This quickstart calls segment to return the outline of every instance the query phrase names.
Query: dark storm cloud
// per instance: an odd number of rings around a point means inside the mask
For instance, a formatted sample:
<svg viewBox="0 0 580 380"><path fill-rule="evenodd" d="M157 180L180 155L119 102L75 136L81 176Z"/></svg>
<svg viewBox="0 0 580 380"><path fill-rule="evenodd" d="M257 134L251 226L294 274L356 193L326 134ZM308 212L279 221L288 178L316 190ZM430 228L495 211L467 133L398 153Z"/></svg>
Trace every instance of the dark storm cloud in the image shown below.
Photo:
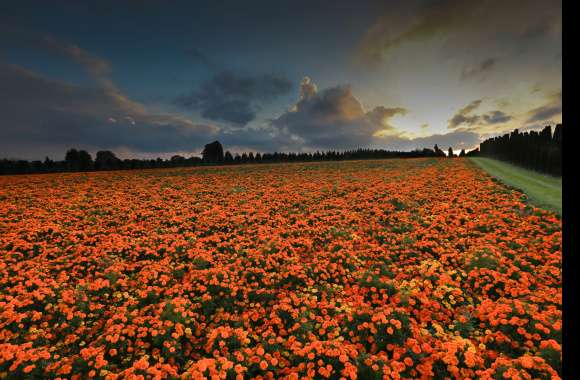
<svg viewBox="0 0 580 380"><path fill-rule="evenodd" d="M562 109L561 106L542 106L532 110L529 112L531 116L526 120L526 123L531 123L535 122L546 121L553 117L558 115L562 113Z"/></svg>
<svg viewBox="0 0 580 380"><path fill-rule="evenodd" d="M474 115L470 115L472 111L479 107L483 100L475 100L470 103L466 106L458 111L449 121L449 128L452 129L456 128L462 124L469 124L467 125L475 124L479 119L479 117Z"/></svg>
<svg viewBox="0 0 580 380"><path fill-rule="evenodd" d="M29 30L25 30L18 27L10 26L5 26L3 31L10 32L1 39L4 42L16 43L23 49L31 49L32 51L43 52L50 55L61 57L70 62L76 64L85 71L98 87L107 92L113 97L117 97L120 102L125 102L127 106L131 106L131 102L117 87L110 77L112 70L112 65L110 61L97 56L78 46L65 40L57 38L52 35ZM0 27L0 32L4 28Z"/></svg>
<svg viewBox="0 0 580 380"><path fill-rule="evenodd" d="M416 149L431 148L436 144L442 149L446 149L447 147L451 147L455 150L464 149L471 149L481 142L481 137L478 133L471 131L454 131L446 134L436 134L425 137L412 138L398 137L397 136L385 138L381 145L388 149L403 151L407 151Z"/></svg>
<svg viewBox="0 0 580 380"><path fill-rule="evenodd" d="M305 77L301 83L300 98L294 107L271 122L272 126L285 131L304 140L307 147L349 149L368 145L372 142L374 133L391 128L388 124L388 119L398 114L405 114L406 110L399 107L393 108L377 107L368 112L364 110L361 103L353 94L349 86L338 86L319 91L310 78Z"/></svg>
<svg viewBox="0 0 580 380"><path fill-rule="evenodd" d="M508 115L502 111L495 110L481 116L484 123L489 125L492 124L500 124L505 123L511 120L512 116Z"/></svg>
<svg viewBox="0 0 580 380"><path fill-rule="evenodd" d="M455 34L448 42L457 47L463 47L455 50L465 53L468 46L480 48L494 42L508 43L525 39L538 38L561 29L561 1L551 1L535 0L527 1L524 6L520 0L490 0L475 2L459 0L443 0L426 2L409 2L408 6L395 12L388 9L369 27L360 45L359 56L366 63L379 62L390 49L395 48L406 42L417 41Z"/></svg>
<svg viewBox="0 0 580 380"><path fill-rule="evenodd" d="M52 35L31 30L27 30L13 25L0 25L0 47L18 46L21 50L28 50L44 52L54 56L59 56L71 61L81 66L95 79L99 78L104 79L110 74L112 67L111 62L94 55L74 44L64 40L59 39Z"/></svg>
<svg viewBox="0 0 580 380"><path fill-rule="evenodd" d="M266 125L261 127L248 127L231 129L222 131L219 136L220 141L223 143L227 150L235 151L284 152L295 152L302 151L305 147L304 140L295 135L291 135L287 131L278 129L270 125Z"/></svg>
<svg viewBox="0 0 580 380"><path fill-rule="evenodd" d="M282 132L282 136L292 137L296 140L302 141L302 145L310 148L335 149L354 149L360 147L378 147L396 150L406 150L430 148L437 144L441 146L452 146L459 149L468 149L479 143L480 138L479 134L471 131L455 131L445 134L439 134L426 137L413 138L407 137L390 123L390 119L397 115L404 115L408 112L405 108L378 106L366 112L361 103L354 95L349 86L338 86L319 91L310 78L306 77L302 81L300 89L300 99L293 108L271 122L271 126ZM478 107L481 101L475 101L463 109L464 113L469 113ZM490 114L490 120L500 118L495 114ZM376 132L389 132L382 136Z"/></svg>
<svg viewBox="0 0 580 380"><path fill-rule="evenodd" d="M394 129L394 127L388 124L389 119L396 115L405 115L408 111L401 107L388 108L383 106L378 106L366 113L366 117L372 124L380 126L382 130Z"/></svg>
<svg viewBox="0 0 580 380"><path fill-rule="evenodd" d="M366 140L364 144L356 145L351 141L339 141L337 145L316 145L315 141L292 134L285 130L281 130L271 126L257 129L242 129L220 134L219 138L227 149L232 151L291 152L310 151L322 149L341 150L355 149L361 147L368 147L402 151L408 151L416 149L431 148L436 144L440 147L452 147L456 149L471 149L481 142L480 134L472 131L455 131L445 134L437 134L425 137L412 138L403 136L372 136Z"/></svg>
<svg viewBox="0 0 580 380"><path fill-rule="evenodd" d="M553 92L549 97L549 101L544 105L537 107L533 109L528 112L528 117L525 123L551 122L552 118L561 114L562 112L562 95L561 91Z"/></svg>
<svg viewBox="0 0 580 380"><path fill-rule="evenodd" d="M464 69L461 74L461 79L466 80L483 75L489 72L496 64L498 60L497 58L488 58L483 61L474 67L469 67Z"/></svg>
<svg viewBox="0 0 580 380"><path fill-rule="evenodd" d="M231 122L237 125L245 125L250 121L254 120L261 104L265 103L277 97L288 93L292 87L291 83L285 77L274 75L242 76L230 71L222 71L203 83L198 89L187 95L182 95L175 99L174 103L182 107L200 112L203 117L211 120Z"/></svg>
<svg viewBox="0 0 580 380"><path fill-rule="evenodd" d="M2 117L0 128L0 148L4 153L17 145L19 154L36 158L35 146L45 146L49 144L91 147L98 149L113 149L122 147L138 151L151 152L159 152L192 149L199 147L218 130L213 126L193 123L186 119L172 115L151 113L139 104L129 100L121 94L111 92L102 88L83 88L56 81L52 81L32 72L14 65L0 64L0 113Z"/></svg>
<svg viewBox="0 0 580 380"><path fill-rule="evenodd" d="M45 35L40 38L38 42L43 45L51 51L72 60L87 69L89 73L97 77L103 77L110 74L111 70L111 64L109 61L96 56L88 52L76 45L61 41L52 36Z"/></svg>
<svg viewBox="0 0 580 380"><path fill-rule="evenodd" d="M456 129L462 127L463 129L472 127L476 128L483 125L487 126L506 123L514 118L510 115L509 115L502 111L498 110L494 110L484 114L472 114L481 104L483 100L475 100L459 110L449 121L448 128L451 129Z"/></svg>

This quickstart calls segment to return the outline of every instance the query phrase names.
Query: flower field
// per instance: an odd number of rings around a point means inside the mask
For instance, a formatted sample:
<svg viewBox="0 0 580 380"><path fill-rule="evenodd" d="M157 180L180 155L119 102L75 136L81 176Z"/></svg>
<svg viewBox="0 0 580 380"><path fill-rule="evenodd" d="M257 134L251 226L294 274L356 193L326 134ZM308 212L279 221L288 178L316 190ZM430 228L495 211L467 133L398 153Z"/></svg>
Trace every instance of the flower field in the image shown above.
<svg viewBox="0 0 580 380"><path fill-rule="evenodd" d="M465 159L395 159L391 160L237 166L0 177L0 378L120 379L283 378L406 379L425 378L539 379L559 378L561 371L561 221L552 213L527 206L523 194L500 184Z"/></svg>

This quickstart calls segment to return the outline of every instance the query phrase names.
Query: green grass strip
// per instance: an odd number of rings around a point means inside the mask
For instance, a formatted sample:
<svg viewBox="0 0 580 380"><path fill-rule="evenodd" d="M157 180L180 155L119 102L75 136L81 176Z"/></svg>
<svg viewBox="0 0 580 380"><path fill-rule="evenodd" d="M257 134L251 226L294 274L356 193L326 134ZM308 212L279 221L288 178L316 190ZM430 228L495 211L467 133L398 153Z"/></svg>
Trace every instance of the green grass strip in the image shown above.
<svg viewBox="0 0 580 380"><path fill-rule="evenodd" d="M532 203L537 206L543 208L553 211L560 215L562 214L562 181L561 177L555 177L519 167L505 162L493 159L480 157L471 157L472 161L491 175L507 185L517 188L524 192Z"/></svg>

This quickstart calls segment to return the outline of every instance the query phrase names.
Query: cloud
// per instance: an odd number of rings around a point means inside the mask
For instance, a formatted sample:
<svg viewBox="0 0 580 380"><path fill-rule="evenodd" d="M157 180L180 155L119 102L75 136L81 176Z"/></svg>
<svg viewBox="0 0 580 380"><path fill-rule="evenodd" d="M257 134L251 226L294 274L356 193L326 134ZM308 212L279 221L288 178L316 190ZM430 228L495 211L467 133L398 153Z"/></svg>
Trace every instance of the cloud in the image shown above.
<svg viewBox="0 0 580 380"><path fill-rule="evenodd" d="M149 112L146 107L129 99L121 93L111 92L109 88L84 88L57 81L53 81L15 65L0 64L0 113L2 117L2 123L0 127L0 149L4 155L42 158L46 151L37 151L51 145L60 147L64 145L82 147L86 149L114 149L123 147L137 151L153 152L197 149L213 135L219 131L216 126L195 123L185 118L175 115Z"/></svg>
<svg viewBox="0 0 580 380"><path fill-rule="evenodd" d="M344 150L360 148L372 148L402 151L408 151L416 149L431 148L436 144L443 148L452 147L456 150L465 149L472 149L480 143L481 137L479 133L472 131L454 131L447 133L415 138L406 136L400 131L393 127L390 134L366 136L363 141L358 143L349 136L343 133L341 142L331 136L326 139L314 139L309 135L298 135L272 125L268 125L258 128L243 128L222 133L220 139L229 151L242 151L255 150L263 152L277 151L282 152L307 152L315 150Z"/></svg>
<svg viewBox="0 0 580 380"><path fill-rule="evenodd" d="M49 152L56 160L62 157L65 148L72 147L91 150L108 149L133 155L160 154L175 152L197 152L208 140L219 139L229 150L288 151L310 151L316 149L353 149L359 147L376 147L401 150L430 147L436 143L441 146L468 147L476 143L477 133L456 131L447 134L413 139L404 136L391 122L394 116L406 115L407 110L401 107L378 106L366 111L348 86L337 86L320 91L308 77L301 82L299 100L291 109L262 126L222 128L209 124L197 123L178 115L152 112L144 105L132 100L112 86L87 88L49 79L41 75L18 66L0 63L0 112L3 116L3 123L0 127L0 149L5 156L41 159ZM79 58L96 75L106 78L107 68ZM383 136L376 135L380 130L393 132ZM264 93L272 91L261 87Z"/></svg>
<svg viewBox="0 0 580 380"><path fill-rule="evenodd" d="M396 115L404 115L407 111L401 107L389 108L380 106L366 112L359 100L353 95L350 86L336 86L320 91L308 76L301 81L299 101L289 110L270 122L272 126L289 134L303 139L307 146L318 148L350 149L369 145L373 139L373 135L379 131L393 129L388 120Z"/></svg>
<svg viewBox="0 0 580 380"><path fill-rule="evenodd" d="M431 1L428 5L410 1L405 9L395 9L389 8L369 27L360 43L358 55L362 61L370 64L382 61L390 51L406 43L445 37L450 45L456 47L455 51L465 52L466 48L476 46L480 49L484 46L489 46L498 43L508 44L517 41L539 38L552 33L556 35L561 33L561 1L530 0L523 6L520 0L488 0L473 2L458 0Z"/></svg>
<svg viewBox="0 0 580 380"><path fill-rule="evenodd" d="M562 109L561 106L553 106L547 105L545 106L537 107L529 112L530 116L525 122L528 123L539 122L549 120L549 119L562 113Z"/></svg>
<svg viewBox="0 0 580 380"><path fill-rule="evenodd" d="M378 106L366 113L366 118L374 125L380 126L382 130L393 130L397 128L389 124L389 120L393 117L397 115L405 115L409 112L407 110L401 107L387 108L383 106Z"/></svg>
<svg viewBox="0 0 580 380"><path fill-rule="evenodd" d="M483 126L487 126L506 123L513 119L513 116L509 115L504 112L499 110L495 110L482 114L472 114L482 104L482 100L480 99L471 102L466 106L462 108L449 120L448 127L450 129L456 129L461 127L465 129L473 128L477 129Z"/></svg>
<svg viewBox="0 0 580 380"><path fill-rule="evenodd" d="M481 116L484 123L488 125L493 124L500 124L505 123L511 120L512 120L512 116L508 115L502 111L495 110Z"/></svg>
<svg viewBox="0 0 580 380"><path fill-rule="evenodd" d="M301 82L300 87L300 98L299 96L300 101L307 100L312 98L316 96L318 89L317 85L312 81L310 77L306 76Z"/></svg>
<svg viewBox="0 0 580 380"><path fill-rule="evenodd" d="M112 66L111 62L95 55L81 48L77 45L58 39L50 35L33 35L29 37L37 47L45 49L53 54L57 54L81 66L95 83L101 91L106 92L109 97L115 98L116 102L129 112L143 114L147 112L143 105L132 100L127 96L118 87L111 78Z"/></svg>
<svg viewBox="0 0 580 380"><path fill-rule="evenodd" d="M445 150L447 147L451 147L455 150L466 149L472 149L480 143L481 137L479 133L471 131L454 131L444 134L435 134L430 136L414 138L410 138L398 136L391 136L386 138L382 141L378 141L382 147L392 150L405 151L427 148L433 148L436 143L440 148Z"/></svg>
<svg viewBox="0 0 580 380"><path fill-rule="evenodd" d="M304 145L305 141L299 136L290 134L287 131L278 129L270 125L263 125L258 127L247 127L230 129L226 129L221 132L219 138L226 150L233 152L249 151L272 152L276 151L281 152L296 152L308 150Z"/></svg>
<svg viewBox="0 0 580 380"><path fill-rule="evenodd" d="M200 87L191 93L177 97L174 101L176 105L199 112L204 118L217 121L223 121L242 126L255 119L260 105L289 92L292 87L291 83L284 77L273 75L247 76L241 76L230 71L222 71L203 83Z"/></svg>
<svg viewBox="0 0 580 380"><path fill-rule="evenodd" d="M556 91L548 96L549 101L545 104L528 111L527 115L526 124L535 123L542 123L540 122L552 123L551 119L557 116L562 114L562 91Z"/></svg>
<svg viewBox="0 0 580 380"><path fill-rule="evenodd" d="M23 29L12 25L0 25L1 45L6 45L13 48L14 43L19 49L30 50L64 58L79 65L100 87L112 92L120 92L113 82L110 78L112 67L111 62L95 55L79 47L79 46L51 35L30 30Z"/></svg>
<svg viewBox="0 0 580 380"><path fill-rule="evenodd" d="M79 46L61 41L52 36L45 35L41 38L40 43L45 44L46 47L53 52L61 55L72 60L85 68L95 79L106 79L111 71L111 64L109 61L96 56L79 47Z"/></svg>
<svg viewBox="0 0 580 380"><path fill-rule="evenodd" d="M461 74L461 79L466 80L486 74L495 66L498 60L497 58L489 58L484 60L474 67L469 67L464 69Z"/></svg>
<svg viewBox="0 0 580 380"><path fill-rule="evenodd" d="M475 124L479 120L479 116L468 115L482 104L482 100L475 100L470 103L466 106L459 110L449 121L448 128L452 129L456 128L462 124L466 124L470 125Z"/></svg>

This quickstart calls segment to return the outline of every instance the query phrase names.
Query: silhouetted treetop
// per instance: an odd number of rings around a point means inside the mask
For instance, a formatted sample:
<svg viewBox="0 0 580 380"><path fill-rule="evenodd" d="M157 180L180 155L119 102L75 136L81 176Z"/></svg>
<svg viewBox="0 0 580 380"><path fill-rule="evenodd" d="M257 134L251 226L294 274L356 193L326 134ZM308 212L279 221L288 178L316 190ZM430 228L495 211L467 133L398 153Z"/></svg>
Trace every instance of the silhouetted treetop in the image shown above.
<svg viewBox="0 0 580 380"><path fill-rule="evenodd" d="M204 149L202 152L203 161L212 163L224 161L224 153L222 145L218 140L213 142L205 145Z"/></svg>
<svg viewBox="0 0 580 380"><path fill-rule="evenodd" d="M517 129L509 133L488 139L480 144L480 155L507 161L532 169L555 175L561 175L562 167L562 125L559 124L555 127L553 135L551 126L547 126L540 131L529 131L522 133Z"/></svg>
<svg viewBox="0 0 580 380"><path fill-rule="evenodd" d="M121 167L121 160L111 151L105 150L107 151L98 151L96 154L95 165L95 169L100 170L108 170L117 169Z"/></svg>
<svg viewBox="0 0 580 380"><path fill-rule="evenodd" d="M437 144L435 144L434 149L435 154L436 156L445 157L445 153L439 148Z"/></svg>
<svg viewBox="0 0 580 380"><path fill-rule="evenodd" d="M71 171L86 171L92 169L93 163L92 158L90 154L84 150L77 151L76 149L71 149L66 152L65 159L66 164L67 168Z"/></svg>
<svg viewBox="0 0 580 380"><path fill-rule="evenodd" d="M0 174L43 173L88 170L107 170L130 169L165 168L184 167L207 164L279 163L286 162L336 161L349 160L404 158L437 157L448 157L436 144L433 149L425 148L412 151L393 151L382 149L359 149L339 151L294 152L286 153L279 152L267 153L242 152L233 154L229 151L225 152L219 140L205 145L202 153L203 159L195 156L187 158L177 154L168 159L119 159L112 151L106 150L97 151L94 163L86 151L74 149L67 150L64 161L53 161L47 158L43 161L33 161L0 159ZM523 139L535 139L543 144L555 144L556 148L543 148L543 154L553 155L555 151L560 149L562 136L562 128L560 124L555 129L553 137L549 132L533 132L522 134L516 130L510 135L487 140L482 145L482 149L488 154L497 154L497 144L503 144L504 139L519 141ZM479 149L475 149L466 153L462 150L460 156L472 156L480 154ZM556 165L560 162L547 158L552 163L548 165ZM450 157L457 157L453 152L452 148L449 148ZM525 147L523 155L529 154L529 150ZM513 154L514 149L507 149ZM540 156L539 160L546 160Z"/></svg>

